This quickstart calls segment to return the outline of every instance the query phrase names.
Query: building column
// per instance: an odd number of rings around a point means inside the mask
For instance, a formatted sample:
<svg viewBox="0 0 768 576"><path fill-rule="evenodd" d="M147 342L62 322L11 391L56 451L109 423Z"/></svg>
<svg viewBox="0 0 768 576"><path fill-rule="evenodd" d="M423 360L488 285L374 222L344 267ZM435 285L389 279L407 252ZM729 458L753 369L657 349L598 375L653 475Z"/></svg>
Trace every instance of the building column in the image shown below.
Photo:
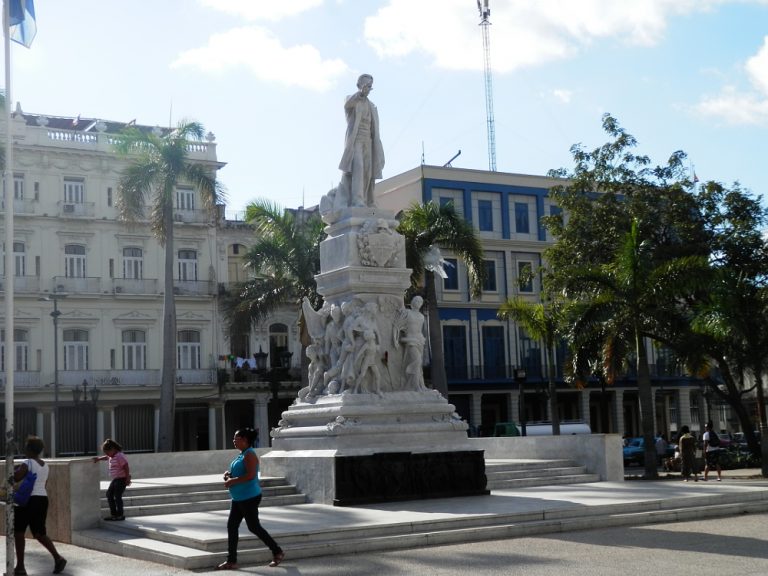
<svg viewBox="0 0 768 576"><path fill-rule="evenodd" d="M471 424L479 431L480 427L482 424L482 393L471 393L471 401L470 414Z"/></svg>
<svg viewBox="0 0 768 576"><path fill-rule="evenodd" d="M591 396L591 392L587 387L579 391L580 411L580 418L589 426L591 422L590 403Z"/></svg>
<svg viewBox="0 0 768 576"><path fill-rule="evenodd" d="M217 440L217 408L220 408L221 404L220 402L211 402L208 406L208 431L209 441L208 450L216 450L219 446Z"/></svg>
<svg viewBox="0 0 768 576"><path fill-rule="evenodd" d="M517 391L507 393L507 399L508 421L514 422L519 425L519 395Z"/></svg>
<svg viewBox="0 0 768 576"><path fill-rule="evenodd" d="M116 440L119 442L121 439L117 437L116 428L115 405L108 404L106 405L99 405L97 409L97 419L96 421L97 431L101 436L102 440L105 438L111 438Z"/></svg>
<svg viewBox="0 0 768 576"><path fill-rule="evenodd" d="M614 395L611 408L614 414L614 418L617 432L623 436L626 433L623 409L623 400L624 390L616 388L614 390Z"/></svg>
<svg viewBox="0 0 768 576"><path fill-rule="evenodd" d="M56 446L54 428L55 423L54 420L53 410L49 408L39 408L36 413L35 432L38 437L42 438L45 444L49 449L47 454L49 457L56 454ZM21 445L17 447L23 452L24 446ZM45 427L48 422L50 427ZM20 438L20 443L24 440Z"/></svg>
<svg viewBox="0 0 768 576"><path fill-rule="evenodd" d="M679 432L680 428L685 425L691 428L693 423L693 420L691 412L690 389L688 388L681 388L676 391L676 397L678 408L678 427L677 431ZM699 408L699 418L702 414L704 409L700 401Z"/></svg>
<svg viewBox="0 0 768 576"><path fill-rule="evenodd" d="M96 407L96 439L97 445L96 454L99 455L101 451L100 452L100 448L104 440L108 436L105 436L104 415L104 409L101 407ZM109 436L111 438L115 438L114 430Z"/></svg>
<svg viewBox="0 0 768 576"><path fill-rule="evenodd" d="M268 413L268 403L270 398L270 394L261 393L255 395L254 402L254 429L259 432L259 445L262 447L269 447L271 444L269 424Z"/></svg>
<svg viewBox="0 0 768 576"><path fill-rule="evenodd" d="M160 415L159 405L154 408L154 451L158 453L159 443L159 437Z"/></svg>

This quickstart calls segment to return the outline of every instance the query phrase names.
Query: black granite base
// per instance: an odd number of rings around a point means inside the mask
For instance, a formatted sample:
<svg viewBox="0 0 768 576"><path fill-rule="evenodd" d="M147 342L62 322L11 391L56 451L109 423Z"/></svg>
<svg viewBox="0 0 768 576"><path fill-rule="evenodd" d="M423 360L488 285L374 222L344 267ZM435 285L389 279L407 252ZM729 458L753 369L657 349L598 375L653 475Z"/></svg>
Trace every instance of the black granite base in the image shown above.
<svg viewBox="0 0 768 576"><path fill-rule="evenodd" d="M477 495L487 495L484 455L484 451L459 451L455 452L417 453L404 452L382 453L360 456L338 456L334 459L335 469L335 494L334 505L340 506L381 502Z"/></svg>

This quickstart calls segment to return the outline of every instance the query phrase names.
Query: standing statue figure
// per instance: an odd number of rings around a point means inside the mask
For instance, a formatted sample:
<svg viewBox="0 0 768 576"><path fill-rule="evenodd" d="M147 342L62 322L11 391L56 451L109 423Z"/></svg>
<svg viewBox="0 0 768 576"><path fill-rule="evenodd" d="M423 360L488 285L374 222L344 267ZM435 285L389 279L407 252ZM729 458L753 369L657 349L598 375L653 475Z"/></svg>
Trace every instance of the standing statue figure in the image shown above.
<svg viewBox="0 0 768 576"><path fill-rule="evenodd" d="M381 179L384 165L384 155L379 133L379 121L376 106L368 99L373 83L373 76L364 73L357 80L358 91L347 98L344 106L347 122L347 127L344 150L339 167L344 172L341 183L342 195L347 197L349 206L374 206L374 187L375 179Z"/></svg>
<svg viewBox="0 0 768 576"><path fill-rule="evenodd" d="M424 383L422 362L426 338L424 334L424 316L421 311L424 299L420 296L414 296L411 301L410 309L404 309L396 320L393 332L393 339L396 347L400 344L404 345L403 362L405 376L403 389L407 390L422 391L427 389Z"/></svg>

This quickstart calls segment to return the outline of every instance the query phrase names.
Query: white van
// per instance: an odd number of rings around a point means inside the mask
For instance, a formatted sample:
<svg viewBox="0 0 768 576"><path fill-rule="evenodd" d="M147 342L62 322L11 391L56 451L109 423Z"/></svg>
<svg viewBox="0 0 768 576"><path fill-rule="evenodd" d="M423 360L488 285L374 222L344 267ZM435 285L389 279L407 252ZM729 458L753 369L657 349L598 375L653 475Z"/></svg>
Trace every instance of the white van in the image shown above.
<svg viewBox="0 0 768 576"><path fill-rule="evenodd" d="M582 421L560 421L560 435L586 434L591 434L591 430L589 425ZM528 436L535 436L552 435L552 422L532 422L525 425L525 434ZM522 425L517 425L520 429L522 434Z"/></svg>

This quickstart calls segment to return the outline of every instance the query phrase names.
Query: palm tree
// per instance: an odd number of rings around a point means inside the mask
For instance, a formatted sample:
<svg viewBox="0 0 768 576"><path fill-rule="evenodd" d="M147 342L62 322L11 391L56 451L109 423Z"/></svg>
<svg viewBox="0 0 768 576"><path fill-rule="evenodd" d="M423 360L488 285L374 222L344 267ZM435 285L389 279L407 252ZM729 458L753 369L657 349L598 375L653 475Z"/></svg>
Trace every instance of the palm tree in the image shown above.
<svg viewBox="0 0 768 576"><path fill-rule="evenodd" d="M698 257L686 257L658 262L654 258L651 243L641 242L639 222L633 219L631 230L626 234L623 244L618 247L611 262L602 266L590 266L573 270L565 290L565 296L572 301L571 313L575 313L571 329L573 335L600 334L603 339L600 354L605 367L615 366L622 362L621 350L632 350L637 374L641 426L645 444L645 478L657 478L654 438L653 401L646 340L661 332L678 313L678 297L695 284L706 269L706 261ZM604 372L615 372L615 367Z"/></svg>
<svg viewBox="0 0 768 576"><path fill-rule="evenodd" d="M456 212L451 202L441 206L434 202L424 204L415 204L399 215L400 222L398 230L405 237L406 253L406 264L412 271L411 280L414 290L423 289L428 311L429 335L432 358L431 363L431 376L433 388L439 391L447 398L448 394L442 337L435 284L435 263L428 262L430 256L438 247L449 251L465 262L468 271L470 294L475 299L481 294L485 274L482 245L471 224Z"/></svg>
<svg viewBox="0 0 768 576"><path fill-rule="evenodd" d="M212 167L193 162L188 157L189 141L202 141L205 132L202 124L191 121L181 121L175 129L160 134L132 127L124 131L116 146L118 152L130 158L130 164L123 170L118 186L118 207L121 219L133 222L145 218L145 207L150 205L149 222L154 235L165 249L164 259L163 342L160 396L160 411L158 451L165 452L173 450L175 399L176 342L176 314L174 292L174 200L177 185L182 182L194 186L204 207L212 212L223 197L223 191L216 179Z"/></svg>
<svg viewBox="0 0 768 576"><path fill-rule="evenodd" d="M317 212L309 212L302 209L286 210L269 200L261 199L253 202L247 206L245 219L254 227L255 243L249 249L245 257L246 267L251 273L252 278L235 286L231 294L223 300L223 311L231 333L248 332L252 325L262 321L275 311L287 305L295 306L301 315L301 303L306 296L316 310L322 305L322 298L317 291L315 276L320 270L320 243L323 238L324 225ZM302 337L302 378L306 375L305 348L308 343L303 316L300 316Z"/></svg>
<svg viewBox="0 0 768 576"><path fill-rule="evenodd" d="M499 309L498 316L502 319L513 320L523 327L531 337L543 341L545 348L545 354L548 376L548 392L550 404L550 414L552 425L553 435L560 435L560 420L558 410L556 385L555 380L554 347L560 331L561 316L559 307L551 303L547 305L542 303L532 302L520 297L516 297L507 300Z"/></svg>

